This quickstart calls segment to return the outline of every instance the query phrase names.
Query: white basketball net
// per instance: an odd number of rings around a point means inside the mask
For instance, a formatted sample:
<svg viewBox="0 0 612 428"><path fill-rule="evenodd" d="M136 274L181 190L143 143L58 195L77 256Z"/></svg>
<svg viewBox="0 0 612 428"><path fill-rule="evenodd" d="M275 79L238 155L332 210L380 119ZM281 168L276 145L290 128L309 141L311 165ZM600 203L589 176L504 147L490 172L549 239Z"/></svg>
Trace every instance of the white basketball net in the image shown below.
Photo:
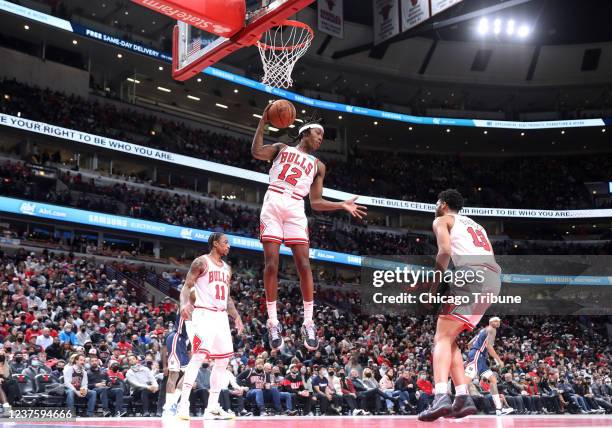
<svg viewBox="0 0 612 428"><path fill-rule="evenodd" d="M291 77L295 64L305 53L310 46L314 35L308 26L303 27L286 22L281 25L270 29L263 33L261 40L256 42L262 59L264 73L261 83L278 88L288 88L293 85L293 81Z"/></svg>

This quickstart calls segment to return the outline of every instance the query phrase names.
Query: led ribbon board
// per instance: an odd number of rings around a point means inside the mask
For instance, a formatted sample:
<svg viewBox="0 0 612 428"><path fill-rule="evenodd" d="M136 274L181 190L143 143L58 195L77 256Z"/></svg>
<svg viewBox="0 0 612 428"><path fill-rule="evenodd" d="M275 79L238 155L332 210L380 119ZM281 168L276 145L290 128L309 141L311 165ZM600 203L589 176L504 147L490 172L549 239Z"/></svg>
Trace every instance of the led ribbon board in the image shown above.
<svg viewBox="0 0 612 428"><path fill-rule="evenodd" d="M69 129L54 125L0 113L0 125L62 139L68 141L90 145L119 152L138 156L153 160L171 163L217 174L225 175L267 185L269 181L269 175L245 169L156 149L106 137ZM553 219L603 218L612 217L612 209L559 210L521 209L475 207L466 207L460 212L465 215L483 217L503 217ZM363 205L411 211L432 213L436 210L434 204L369 196L359 196L358 202ZM338 200L344 200L352 198L354 194L324 187L323 196Z"/></svg>
<svg viewBox="0 0 612 428"><path fill-rule="evenodd" d="M173 225L145 220L54 205L5 197L0 197L0 211L35 218L47 219L84 225L169 238L198 242L207 244L211 231ZM525 284L557 284L580 285L612 285L612 277L598 276L570 276L503 274L502 281L506 283ZM362 267L363 257L349 254L311 248L309 256L312 260ZM258 239L226 234L231 246L242 249L263 252L263 246ZM389 261L369 258L366 264L370 267L387 269L391 266ZM280 249L281 255L292 256L291 250L283 245ZM411 265L412 269L420 269L424 266Z"/></svg>
<svg viewBox="0 0 612 428"><path fill-rule="evenodd" d="M379 110L314 99L285 90L271 87L245 77L213 67L208 67L202 72L230 82L316 108L358 115L419 125L472 127L479 128L493 128L523 130L529 130L563 128L598 127L612 124L612 119L584 119L530 122L450 118L423 117ZM166 53L89 28L2 0L0 0L0 10L14 14L87 37L140 54L148 56L172 64L172 56Z"/></svg>

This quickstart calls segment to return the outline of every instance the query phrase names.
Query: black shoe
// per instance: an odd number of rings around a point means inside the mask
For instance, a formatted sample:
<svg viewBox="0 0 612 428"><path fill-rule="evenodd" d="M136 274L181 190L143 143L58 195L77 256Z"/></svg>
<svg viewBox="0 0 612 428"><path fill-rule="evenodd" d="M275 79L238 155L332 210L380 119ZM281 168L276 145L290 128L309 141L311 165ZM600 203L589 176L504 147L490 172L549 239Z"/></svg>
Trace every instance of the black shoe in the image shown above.
<svg viewBox="0 0 612 428"><path fill-rule="evenodd" d="M456 395L452 407L452 412L451 416L457 419L472 415L477 413L477 409L470 395Z"/></svg>
<svg viewBox="0 0 612 428"><path fill-rule="evenodd" d="M446 416L452 413L453 409L453 405L449 394L436 394L432 403L429 408L419 413L418 418L419 421L430 422L442 417Z"/></svg>
<svg viewBox="0 0 612 428"><path fill-rule="evenodd" d="M118 411L115 415L115 417L121 417L125 416L127 412L123 411Z"/></svg>
<svg viewBox="0 0 612 428"><path fill-rule="evenodd" d="M269 344L272 349L279 349L283 343L283 339L281 334L282 330L282 327L278 321L274 324L268 319L267 325Z"/></svg>
<svg viewBox="0 0 612 428"><path fill-rule="evenodd" d="M317 349L319 345L318 337L317 336L317 331L314 322L310 321L303 324L301 328L301 332L304 339L304 345L308 350L313 351Z"/></svg>
<svg viewBox="0 0 612 428"><path fill-rule="evenodd" d="M106 409L104 409L102 413L102 414L103 417L107 417L111 416L112 412L110 410Z"/></svg>

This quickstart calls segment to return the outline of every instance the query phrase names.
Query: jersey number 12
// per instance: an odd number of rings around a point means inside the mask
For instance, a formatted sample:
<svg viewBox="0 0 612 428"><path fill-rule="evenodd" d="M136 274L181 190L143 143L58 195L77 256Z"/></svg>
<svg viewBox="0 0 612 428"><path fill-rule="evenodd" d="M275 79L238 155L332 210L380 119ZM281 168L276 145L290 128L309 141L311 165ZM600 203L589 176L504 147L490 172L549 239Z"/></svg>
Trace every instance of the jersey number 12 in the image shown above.
<svg viewBox="0 0 612 428"><path fill-rule="evenodd" d="M294 166L291 170L292 174L286 175L288 171L291 164L288 163L284 165L282 170L278 177L279 180L285 181L293 186L297 186L297 180L302 176L302 171Z"/></svg>

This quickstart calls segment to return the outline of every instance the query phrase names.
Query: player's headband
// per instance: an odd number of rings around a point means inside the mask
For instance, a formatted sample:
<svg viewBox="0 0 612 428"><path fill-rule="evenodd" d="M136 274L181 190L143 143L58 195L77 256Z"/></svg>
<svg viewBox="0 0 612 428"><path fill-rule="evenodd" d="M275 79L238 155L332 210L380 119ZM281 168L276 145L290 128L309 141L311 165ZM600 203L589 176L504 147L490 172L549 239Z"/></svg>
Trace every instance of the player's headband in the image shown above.
<svg viewBox="0 0 612 428"><path fill-rule="evenodd" d="M311 123L303 126L299 129L298 134L303 134L301 133L309 129L314 128L320 129L321 131L325 131L324 130L323 126L317 123Z"/></svg>

